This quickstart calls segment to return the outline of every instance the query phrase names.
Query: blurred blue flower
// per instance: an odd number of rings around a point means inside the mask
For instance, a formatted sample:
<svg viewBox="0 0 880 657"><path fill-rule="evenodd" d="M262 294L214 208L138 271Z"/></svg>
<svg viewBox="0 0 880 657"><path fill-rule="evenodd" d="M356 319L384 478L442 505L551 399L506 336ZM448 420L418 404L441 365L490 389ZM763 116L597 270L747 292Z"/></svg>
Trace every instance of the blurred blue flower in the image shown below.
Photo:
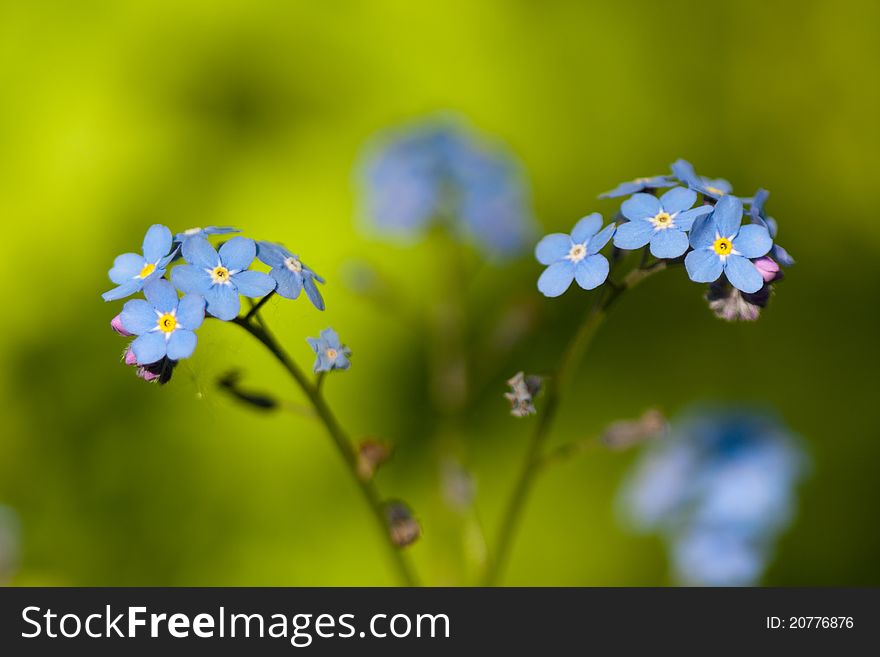
<svg viewBox="0 0 880 657"><path fill-rule="evenodd" d="M112 282L116 283L117 287L102 294L102 298L106 301L118 300L132 295L141 290L147 282L160 278L164 275L165 269L174 256L176 252L172 253L172 239L170 229L163 225L154 224L147 231L142 244L143 255L132 253L126 253L119 256L114 260L113 266L109 271L109 276Z"/></svg>
<svg viewBox="0 0 880 657"><path fill-rule="evenodd" d="M257 258L271 268L269 275L277 282L276 293L285 298L296 299L304 288L307 297L318 310L325 310L324 300L315 282L324 283L324 279L308 267L295 255L282 246L264 241L257 241Z"/></svg>
<svg viewBox="0 0 880 657"><path fill-rule="evenodd" d="M673 175L681 182L693 190L716 200L732 193L732 186L726 179L711 179L697 174L689 161L679 159L671 165Z"/></svg>
<svg viewBox="0 0 880 657"><path fill-rule="evenodd" d="M203 228L199 227L191 228L179 233L175 234L174 241L181 243L193 237L199 237L206 238L211 235L227 234L241 232L236 228L228 226L208 226Z"/></svg>
<svg viewBox="0 0 880 657"><path fill-rule="evenodd" d="M619 248L632 250L641 248L650 243L650 251L656 258L676 258L685 253L689 245L687 233L691 228L696 218L712 212L712 206L704 205L692 208L698 197L695 191L681 187L675 187L663 194L659 199L651 194L637 193L622 203L621 212L628 221L618 227L614 237L614 245Z"/></svg>
<svg viewBox="0 0 880 657"><path fill-rule="evenodd" d="M491 254L506 255L522 251L536 231L529 205L525 175L504 148L485 142L455 121L434 121L407 128L389 136L369 151L362 168L360 184L364 217L380 232L398 238L413 239L420 236L434 223L443 223L457 236L465 236Z"/></svg>
<svg viewBox="0 0 880 657"><path fill-rule="evenodd" d="M766 255L772 246L772 239L764 226L755 224L741 225L743 209L740 198L729 195L721 198L710 215L699 217L693 224L690 234L690 243L693 249L685 258L685 265L689 276L694 282L713 283L724 273L730 283L742 292L751 293L757 292L765 283L760 272L750 259Z"/></svg>
<svg viewBox="0 0 880 657"><path fill-rule="evenodd" d="M764 212L764 206L769 195L768 191L760 188L755 194L752 200L749 212L752 222L763 226L767 229L774 242L769 254L776 262L783 266L787 267L796 263L793 257L788 253L786 249L775 243L775 241L778 230L777 222L771 217L767 217Z"/></svg>
<svg viewBox="0 0 880 657"><path fill-rule="evenodd" d="M331 327L321 331L319 338L308 337L307 341L314 351L317 357L313 368L315 373L326 372L336 369L345 370L349 369L351 352L348 347L342 345L336 332Z"/></svg>
<svg viewBox="0 0 880 657"><path fill-rule="evenodd" d="M197 340L194 330L201 326L205 312L205 298L191 293L179 299L174 286L165 279L157 279L144 286L145 299L133 299L125 304L120 315L121 326L127 333L138 336L130 345L130 350L139 365L149 365L167 357L172 360L187 358L193 353Z"/></svg>
<svg viewBox="0 0 880 657"><path fill-rule="evenodd" d="M240 310L240 295L255 298L264 296L275 288L277 282L267 274L247 269L256 256L256 247L253 240L239 236L233 237L222 245L219 252L203 237L197 236L184 241L182 247L183 256L189 264L175 266L172 271L172 281L184 293L201 295L205 297L208 313L226 322L236 317Z"/></svg>
<svg viewBox="0 0 880 657"><path fill-rule="evenodd" d="M669 176L659 175L656 176L637 178L631 181L622 182L615 189L600 194L598 198L613 198L632 195L639 192L648 191L660 188L673 187L677 183Z"/></svg>
<svg viewBox="0 0 880 657"><path fill-rule="evenodd" d="M593 213L579 220L570 235L557 233L547 235L536 246L535 253L537 260L548 268L539 277L537 285L540 292L548 297L557 297L564 293L575 279L584 290L594 289L606 281L609 271L609 263L605 256L598 253L613 236L616 226L612 223L601 230L603 219L599 213Z"/></svg>
<svg viewBox="0 0 880 657"><path fill-rule="evenodd" d="M659 439L644 455L621 490L621 508L627 520L639 531L660 533L667 542L675 580L686 585L734 586L755 584L763 573L771 556L776 539L792 520L796 506L796 486L806 473L808 462L798 440L774 416L752 410L729 409L705 409L691 413L674 423L668 435Z"/></svg>

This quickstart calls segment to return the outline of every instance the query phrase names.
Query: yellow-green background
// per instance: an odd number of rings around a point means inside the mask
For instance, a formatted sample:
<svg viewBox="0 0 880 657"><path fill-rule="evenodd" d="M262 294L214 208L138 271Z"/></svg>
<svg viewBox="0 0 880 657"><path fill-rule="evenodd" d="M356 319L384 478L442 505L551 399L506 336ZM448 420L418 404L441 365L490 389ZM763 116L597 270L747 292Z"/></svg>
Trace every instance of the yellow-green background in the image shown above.
<svg viewBox="0 0 880 657"><path fill-rule="evenodd" d="M296 399L278 367L235 326L212 323L201 331L198 351L166 388L144 384L117 362L124 343L107 326L120 305L100 301L114 255L138 248L147 225L236 224L250 236L284 241L327 278L325 314L305 302L272 302L265 315L302 363L312 362L304 339L331 323L356 352L353 369L328 380L328 396L353 434L381 436L398 444L397 458L377 480L384 492L408 500L423 523L425 537L409 551L427 584L470 583L456 518L438 495L438 446L425 391L427 338L348 292L340 281L341 265L354 256L374 262L418 309L429 302L445 272L432 242L408 250L367 240L354 227L353 169L362 144L379 129L441 110L452 110L509 144L529 172L537 217L545 230L567 229L587 211L614 212L615 203L594 198L620 180L662 172L676 157L687 157L704 173L729 178L743 194L765 185L783 243L798 259L760 323L729 325L712 318L697 287L679 271L656 277L621 302L589 354L553 439L578 438L657 403L671 413L698 399L751 400L774 406L807 441L815 465L797 518L765 580L768 584L879 584L877 379L880 131L878 85L880 5L875 2L446 2L4 2L0 8L0 215L3 225L0 419L0 501L20 515L22 554L14 585L299 585L386 584L394 581L362 503L320 427L286 414L258 415L227 400L213 386L218 372L242 366L250 383ZM660 541L626 535L615 522L612 495L634 455L594 451L542 478L529 506L506 583L656 585L669 581ZM469 317L475 332L491 324L498 308L514 297L536 303L542 329L509 360L469 416L461 458L474 470L490 541L530 424L506 414L502 379L519 369L548 370L591 295L574 288L562 300L539 300L533 284L541 268L527 256L505 268L484 271L472 291Z"/></svg>

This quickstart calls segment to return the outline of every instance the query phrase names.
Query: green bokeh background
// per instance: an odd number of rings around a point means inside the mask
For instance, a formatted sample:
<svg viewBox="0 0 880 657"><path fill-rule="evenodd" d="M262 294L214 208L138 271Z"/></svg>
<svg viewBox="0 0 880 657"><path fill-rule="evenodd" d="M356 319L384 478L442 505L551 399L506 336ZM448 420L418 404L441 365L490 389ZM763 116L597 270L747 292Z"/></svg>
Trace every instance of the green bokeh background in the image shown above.
<svg viewBox="0 0 880 657"><path fill-rule="evenodd" d="M117 362L123 343L106 325L121 305L100 301L113 255L136 249L147 226L237 225L251 237L283 240L327 278L325 314L304 302L269 304L265 316L301 363L312 361L304 338L332 323L356 352L354 368L328 381L328 397L354 435L378 435L397 444L396 458L377 478L384 493L407 500L423 523L424 537L408 551L427 584L473 584L471 526L443 502L438 475L445 450L427 394L428 334L346 290L340 273L353 257L373 262L416 314L427 310L444 276L444 257L434 239L408 249L367 239L357 229L353 170L363 144L378 130L442 110L454 111L508 144L529 172L536 215L546 231L566 229L590 210L614 213L615 203L594 198L620 180L661 172L677 157L689 158L701 172L727 177L745 194L763 185L772 191L769 208L782 225L781 241L799 260L758 324L720 323L682 272L665 272L624 298L602 330L563 409L553 441L588 436L615 418L633 416L656 404L672 414L698 400L751 401L774 407L809 446L814 465L795 524L781 542L766 584L880 585L876 409L880 233L876 197L880 163L878 2L829 2L406 2L6 2L0 5L0 211L4 228L0 475L0 503L15 509L21 521L21 559L13 585L363 585L395 582L370 518L320 426L287 413L258 414L227 399L213 385L218 373L239 366L252 385L298 399L277 365L237 327L212 323L201 332L198 352L165 388L143 384ZM655 585L669 582L661 542L625 533L615 518L613 495L635 454L595 450L542 477L531 499L505 583L533 585ZM536 332L502 364L466 418L454 451L477 478L479 515L492 542L501 504L525 447L531 420L515 421L505 410L503 379L517 370L549 370L592 295L575 289L557 301L540 299L533 287L540 266L526 257L504 267L483 267L467 298L471 336L490 332L506 304L521 303L536 313Z"/></svg>

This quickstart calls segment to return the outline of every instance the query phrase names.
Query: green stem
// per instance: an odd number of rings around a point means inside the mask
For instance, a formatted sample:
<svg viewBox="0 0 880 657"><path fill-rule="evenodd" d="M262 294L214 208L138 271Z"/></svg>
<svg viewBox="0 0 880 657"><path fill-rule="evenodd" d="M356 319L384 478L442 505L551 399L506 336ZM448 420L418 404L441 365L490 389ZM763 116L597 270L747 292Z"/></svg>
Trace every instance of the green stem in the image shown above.
<svg viewBox="0 0 880 657"><path fill-rule="evenodd" d="M408 586L416 586L416 579L407 560L392 540L381 498L373 482L359 477L357 470L357 456L347 435L341 426L324 398L318 385L313 383L309 378L283 349L264 325L258 326L248 320L255 313L251 311L247 316L237 318L231 321L243 328L266 347L291 376L306 396L317 416L324 426L341 456L352 478L356 482L378 525L392 561L402 582Z"/></svg>
<svg viewBox="0 0 880 657"><path fill-rule="evenodd" d="M619 286L604 286L575 334L564 351L555 375L548 380L544 406L540 413L528 446L525 459L502 517L495 556L490 562L486 576L486 585L497 584L510 553L517 528L526 502L535 478L543 463L541 452L555 419L561 400L580 361L609 310L622 294L653 273L666 267L666 262L660 262L645 268L640 267L631 271Z"/></svg>
<svg viewBox="0 0 880 657"><path fill-rule="evenodd" d="M276 290L272 290L266 295L258 302L256 304L252 304L252 306L248 313L244 316L244 320L248 321L257 314L264 304L266 304L274 295Z"/></svg>

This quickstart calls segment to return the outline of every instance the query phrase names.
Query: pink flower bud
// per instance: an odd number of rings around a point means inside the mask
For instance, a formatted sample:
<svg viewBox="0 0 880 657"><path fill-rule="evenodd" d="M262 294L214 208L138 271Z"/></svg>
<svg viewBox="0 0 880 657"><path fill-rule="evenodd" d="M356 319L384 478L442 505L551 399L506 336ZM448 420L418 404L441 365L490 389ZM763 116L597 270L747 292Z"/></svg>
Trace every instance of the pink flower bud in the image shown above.
<svg viewBox="0 0 880 657"><path fill-rule="evenodd" d="M134 335L125 330L122 324L120 315L116 315L111 321L110 324L112 329L121 336L128 337Z"/></svg>
<svg viewBox="0 0 880 657"><path fill-rule="evenodd" d="M780 271L779 265L771 258L767 256L764 256L754 261L754 264L762 276L764 281L768 283L776 279Z"/></svg>
<svg viewBox="0 0 880 657"><path fill-rule="evenodd" d="M159 373L152 372L152 371L144 367L139 367L137 371L137 376L148 382L154 381L160 377Z"/></svg>
<svg viewBox="0 0 880 657"><path fill-rule="evenodd" d="M124 354L124 363L129 366L133 366L137 365L137 360L135 356L130 347L127 347Z"/></svg>

